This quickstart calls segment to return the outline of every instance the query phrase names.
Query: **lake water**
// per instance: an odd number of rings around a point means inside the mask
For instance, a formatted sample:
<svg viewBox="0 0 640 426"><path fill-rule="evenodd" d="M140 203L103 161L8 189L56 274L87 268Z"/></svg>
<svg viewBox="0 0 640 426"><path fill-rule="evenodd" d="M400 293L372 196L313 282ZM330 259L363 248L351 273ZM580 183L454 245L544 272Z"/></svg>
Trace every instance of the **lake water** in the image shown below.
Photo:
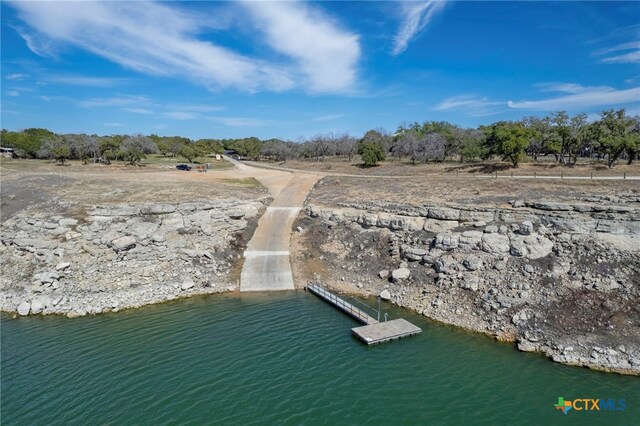
<svg viewBox="0 0 640 426"><path fill-rule="evenodd" d="M436 324L409 312L388 306L389 318L403 317L423 328L421 335L369 348L351 336L350 328L359 324L310 294L300 291L274 294L221 295L185 300L134 310L70 320L60 317L1 318L1 420L3 425L98 424L387 424L640 424L640 379L559 365L537 355L518 352L512 345L497 343L487 337ZM552 407L560 395L567 399L582 398L626 399L625 411L570 411L566 416Z"/></svg>

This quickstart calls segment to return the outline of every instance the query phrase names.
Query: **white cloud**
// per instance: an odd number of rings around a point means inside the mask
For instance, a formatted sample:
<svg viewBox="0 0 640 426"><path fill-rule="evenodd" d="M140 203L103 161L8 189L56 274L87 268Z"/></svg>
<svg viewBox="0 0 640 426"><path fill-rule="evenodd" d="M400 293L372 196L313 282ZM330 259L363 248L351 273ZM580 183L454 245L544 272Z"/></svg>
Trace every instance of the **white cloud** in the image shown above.
<svg viewBox="0 0 640 426"><path fill-rule="evenodd" d="M92 77L82 76L62 75L60 76L51 76L46 78L47 82L65 85L95 87L113 87L129 83L127 79L115 78Z"/></svg>
<svg viewBox="0 0 640 426"><path fill-rule="evenodd" d="M7 96L16 97L20 96L20 92L19 92L15 90L12 90L5 92Z"/></svg>
<svg viewBox="0 0 640 426"><path fill-rule="evenodd" d="M187 13L166 3L145 2L21 2L13 1L13 6L30 29L17 28L31 50L40 55L52 55L58 45L74 45L131 69L148 74L160 76L182 77L212 89L223 87L232 87L251 92L259 90L284 90L293 87L294 81L287 71L262 61L246 57L207 41L200 40L195 36L201 28L210 27L209 23L215 21L215 16L198 17Z"/></svg>
<svg viewBox="0 0 640 426"><path fill-rule="evenodd" d="M184 121L185 120L194 120L199 119L202 117L200 113L195 112L181 111L168 111L163 113L164 117L176 120Z"/></svg>
<svg viewBox="0 0 640 426"><path fill-rule="evenodd" d="M23 80L29 76L28 74L17 73L13 73L6 76L5 78L9 80L18 81Z"/></svg>
<svg viewBox="0 0 640 426"><path fill-rule="evenodd" d="M558 92L565 93L576 94L611 91L615 89L608 86L584 86L579 84L573 83L561 83L553 82L551 83L541 83L536 85L541 91L550 92Z"/></svg>
<svg viewBox="0 0 640 426"><path fill-rule="evenodd" d="M107 127L125 127L125 125L121 123L115 122L106 122L102 124Z"/></svg>
<svg viewBox="0 0 640 426"><path fill-rule="evenodd" d="M593 53L599 55L603 55L624 50L640 49L640 41L633 41L630 42L619 44L610 48L601 49Z"/></svg>
<svg viewBox="0 0 640 426"><path fill-rule="evenodd" d="M345 117L345 114L329 114L331 115L318 116L313 118L312 121L318 122L329 121L335 120L340 118Z"/></svg>
<svg viewBox="0 0 640 426"><path fill-rule="evenodd" d="M156 117L182 121L191 120L199 120L206 119L206 113L217 112L226 109L222 106L217 105L195 104L165 104L154 100L146 96L140 95L127 95L119 94L113 97L103 98L94 98L78 101L78 105L85 108L113 108L120 109L125 112L136 114L157 116Z"/></svg>
<svg viewBox="0 0 640 426"><path fill-rule="evenodd" d="M640 63L640 41L634 41L630 42L619 44L610 48L601 49L593 53L598 56L603 56L600 62L607 63ZM625 53L619 53L621 52L627 52Z"/></svg>
<svg viewBox="0 0 640 426"><path fill-rule="evenodd" d="M46 57L55 57L55 50L51 39L49 39L41 34L35 33L30 33L26 30L24 28L15 26L14 28L18 33L25 41L29 49L39 56Z"/></svg>
<svg viewBox="0 0 640 426"><path fill-rule="evenodd" d="M262 127L273 123L273 120L268 120L251 118L243 117L210 117L209 120L231 127Z"/></svg>
<svg viewBox="0 0 640 426"><path fill-rule="evenodd" d="M46 102L59 101L65 100L69 98L66 97L64 96L55 96L41 95L40 98L41 99Z"/></svg>
<svg viewBox="0 0 640 426"><path fill-rule="evenodd" d="M445 99L433 108L434 111L460 111L464 112L469 116L479 117L493 115L499 113L502 107L506 106L504 102L496 101L491 101L486 97L481 98L473 95L460 95Z"/></svg>
<svg viewBox="0 0 640 426"><path fill-rule="evenodd" d="M508 102L509 108L521 109L553 111L554 110L571 110L588 108L592 107L613 106L640 102L640 87L636 87L628 89L619 90L606 86L601 86L591 87L572 84L551 84L557 89L565 89L563 90L555 90L566 94L546 99L528 101Z"/></svg>
<svg viewBox="0 0 640 426"><path fill-rule="evenodd" d="M154 114L154 111L146 108L132 107L128 108L124 108L125 111L133 113L146 115L150 115Z"/></svg>
<svg viewBox="0 0 640 426"><path fill-rule="evenodd" d="M394 44L392 52L393 55L398 55L406 50L410 41L417 35L426 28L433 17L444 8L446 1L426 1L424 2L410 2L402 3L402 9L403 19L400 25L400 29L394 39Z"/></svg>
<svg viewBox="0 0 640 426"><path fill-rule="evenodd" d="M173 105L168 105L168 109L169 108L176 110L190 112L199 112L201 113L222 111L226 107L215 105L189 104L171 104Z"/></svg>
<svg viewBox="0 0 640 426"><path fill-rule="evenodd" d="M94 98L82 101L79 102L79 106L87 108L96 107L130 107L151 105L150 99L145 96L131 95L120 95L115 97L105 98Z"/></svg>
<svg viewBox="0 0 640 426"><path fill-rule="evenodd" d="M216 112L224 110L225 108L221 106L211 105L187 104L175 104L173 105L166 105L167 111L162 112L162 116L166 118L183 121L188 120L197 120L206 118L205 113Z"/></svg>
<svg viewBox="0 0 640 426"><path fill-rule="evenodd" d="M640 50L635 50L635 51L623 54L605 58L602 59L602 62L607 63L640 63Z"/></svg>
<svg viewBox="0 0 640 426"><path fill-rule="evenodd" d="M266 42L271 48L292 58L311 92L342 92L351 90L356 83L357 75L357 63L360 57L359 36L342 29L318 9L298 2L274 2L246 1L241 4L248 10L259 28L266 36Z"/></svg>

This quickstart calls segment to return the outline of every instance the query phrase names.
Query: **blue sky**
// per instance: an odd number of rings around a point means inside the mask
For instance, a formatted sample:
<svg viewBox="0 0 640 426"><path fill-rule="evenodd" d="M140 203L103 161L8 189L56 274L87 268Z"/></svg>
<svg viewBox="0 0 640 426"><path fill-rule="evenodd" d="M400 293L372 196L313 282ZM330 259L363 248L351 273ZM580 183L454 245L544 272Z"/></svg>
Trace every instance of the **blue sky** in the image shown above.
<svg viewBox="0 0 640 426"><path fill-rule="evenodd" d="M604 109L625 107L631 114L640 114L640 4L636 2L264 2L62 2L2 1L1 127L5 128L45 127L60 133L137 133L209 138L258 136L294 139L329 132L348 132L357 135L378 126L393 131L403 122L445 120L468 127L559 110L588 113L592 119Z"/></svg>

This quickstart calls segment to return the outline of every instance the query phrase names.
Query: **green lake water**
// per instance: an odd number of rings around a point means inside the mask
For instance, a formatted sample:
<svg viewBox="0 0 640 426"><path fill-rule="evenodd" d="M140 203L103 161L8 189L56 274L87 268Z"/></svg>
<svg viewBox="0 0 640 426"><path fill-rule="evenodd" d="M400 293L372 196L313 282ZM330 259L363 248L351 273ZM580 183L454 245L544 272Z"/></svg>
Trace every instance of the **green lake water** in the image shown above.
<svg viewBox="0 0 640 426"><path fill-rule="evenodd" d="M436 324L409 312L387 306L390 318L404 317L424 329L421 335L369 348L352 337L349 329L359 324L310 294L300 291L283 293L214 296L184 300L151 307L72 320L60 317L1 318L1 420L2 425L205 424L369 424L373 425L434 424L542 424L640 424L640 379L556 364L540 356L517 351L513 345L497 343L487 337ZM559 397L626 400L625 411L570 411L566 416L552 407Z"/></svg>

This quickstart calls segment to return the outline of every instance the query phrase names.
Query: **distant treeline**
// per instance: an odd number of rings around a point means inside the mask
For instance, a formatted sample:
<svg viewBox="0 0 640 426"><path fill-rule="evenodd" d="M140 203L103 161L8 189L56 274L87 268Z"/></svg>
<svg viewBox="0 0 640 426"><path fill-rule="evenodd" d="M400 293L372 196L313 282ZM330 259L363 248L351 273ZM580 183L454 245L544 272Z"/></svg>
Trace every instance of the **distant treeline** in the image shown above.
<svg viewBox="0 0 640 426"><path fill-rule="evenodd" d="M527 117L518 121L501 121L474 129L465 128L446 122L426 121L422 123L403 124L392 134L382 129L370 130L361 137L344 134L323 134L295 142L278 139L261 140L254 137L239 139L202 139L194 141L180 136L163 137L155 135L117 135L103 136L80 134L56 134L46 129L32 128L17 132L2 130L0 144L4 147L14 147L19 157L55 159L62 162L68 159L101 162L120 160L135 164L148 154L160 154L164 156L181 157L192 162L211 154L231 150L241 157L253 160L267 159L281 162L294 159L309 159L323 162L328 157L342 157L354 162L357 154L366 167L374 165L390 156L408 159L414 163L439 162L450 160L465 162L498 158L508 161L515 167L528 155L535 161L544 156L552 155L557 163L574 166L579 158L595 158L611 167L622 158L630 164L637 158L640 150L640 116L630 117L623 110L605 110L596 121L589 123L586 114L570 115L563 111L556 112L544 117Z"/></svg>

